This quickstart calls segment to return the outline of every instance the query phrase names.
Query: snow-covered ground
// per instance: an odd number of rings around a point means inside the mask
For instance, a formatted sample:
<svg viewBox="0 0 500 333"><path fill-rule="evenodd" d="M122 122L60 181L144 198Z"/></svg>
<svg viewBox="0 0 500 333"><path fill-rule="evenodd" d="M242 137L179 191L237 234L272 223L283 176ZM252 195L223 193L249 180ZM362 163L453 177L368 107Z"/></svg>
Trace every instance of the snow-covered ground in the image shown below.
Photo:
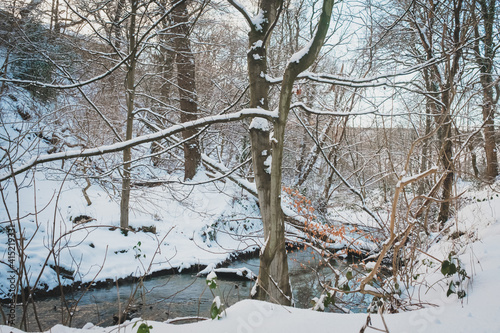
<svg viewBox="0 0 500 333"><path fill-rule="evenodd" d="M134 191L130 222L131 227L137 228L154 226L155 233L138 231L125 234L113 227L119 226L119 203L97 185L87 190L93 205L87 206L81 191L83 187L72 181L65 182L61 187L61 181L41 179L37 172L36 189L28 185L19 192L21 205L19 216L26 216L21 223L25 239L33 241L26 247L27 262L33 282L44 269L39 284L51 289L58 286L56 271L42 264L47 260L48 265L57 265L72 273L71 279L62 280L66 285L74 281L91 282L97 275L97 281L135 276L171 268L185 269L197 264L206 265L227 260L234 252L255 250L259 239L251 236L261 228L254 200L245 200L245 208L234 196L244 196L237 187L230 185L223 189L223 184L198 186L193 188L189 186L180 186L174 190L172 186L138 189ZM5 188L10 216L17 216L15 192ZM0 297L8 288L8 275L1 272L0 277ZM6 260L8 242L0 243L1 260ZM8 221L6 207L0 207L0 216L3 221ZM89 216L91 221L79 224L74 221ZM35 202L40 212L33 217ZM58 261L49 253L52 249L56 252ZM173 200L172 193L180 200ZM5 229L8 225L4 223L0 226Z"/></svg>
<svg viewBox="0 0 500 333"><path fill-rule="evenodd" d="M468 191L466 199L469 203L459 210L455 219L449 222L449 232L443 236L435 239L426 254L421 254L419 260L422 264L418 270L420 274L418 278L423 283L411 290L403 292L417 299L417 293L424 308L419 310L382 315L389 332L500 332L500 290L498 286L498 276L500 276L500 199L497 191L488 190ZM321 313L310 310L292 308L256 301L244 300L227 309L220 320L209 320L192 324L178 325L151 321L147 322L154 332L274 332L282 331L293 332L302 332L312 329L323 331L359 332L368 320L368 314L345 314ZM462 286L467 295L460 301L455 293L447 297L446 293L449 283L454 278L445 278L441 272L441 265L437 260L446 260L451 250L455 253L468 277ZM107 327L96 327L89 323L80 329L57 326L46 332L137 332L139 325L143 323L139 318L119 326ZM111 253L121 246L125 248L125 240L130 248L136 240L144 240L144 252L153 251L155 246L145 245L153 239L146 234L133 234L126 237L115 231L116 242L109 238L102 243L108 242L113 248L107 251ZM194 241L186 242L190 244L190 251L184 251L179 240L177 254L172 260L179 262L189 262L197 247ZM373 327L384 330L382 316L378 314L371 314L370 319ZM0 326L0 332L21 332L6 326ZM182 233L186 231L181 225L175 237L183 239ZM204 248L199 254L208 255ZM370 327L365 332L375 332ZM205 244L199 237L198 244ZM170 238L174 239L173 235L169 235L165 241ZM165 257L166 252L162 252L161 257Z"/></svg>
<svg viewBox="0 0 500 333"><path fill-rule="evenodd" d="M135 229L148 228L154 232L130 231L125 234L120 231L119 190L113 183L91 179L92 186L86 191L92 204L88 206L82 191L87 185L80 165L71 160L64 163L59 162L47 163L41 168L16 176L17 190L12 178L1 183L4 201L0 199L0 247L0 260L7 264L8 252L7 229L11 226L9 221L13 219L18 237L22 233L25 243L26 264L31 287L39 279L36 287L49 290L76 282L84 283L137 276L173 268L181 270L197 265L217 264L226 260L236 253L253 251L260 246L261 223L258 208L253 197L232 182L222 181L195 186L179 184L183 174L162 174L170 183L164 186L146 187L133 187L130 206L130 226ZM0 97L0 148L11 153L15 168L40 154L45 154L54 146L39 137L41 133L50 138L52 127L34 117L27 121L22 119L16 110L39 110L43 105L31 105L32 100L24 90L9 87L11 94ZM10 284L6 264L0 264L0 298L6 298ZM133 170L136 174L148 180L148 159L143 165ZM4 153L1 171L2 176L10 172ZM208 181L208 177L200 172L194 183ZM56 267L62 268L64 272L62 281L57 281ZM113 156L107 155L105 160L96 162L112 164Z"/></svg>

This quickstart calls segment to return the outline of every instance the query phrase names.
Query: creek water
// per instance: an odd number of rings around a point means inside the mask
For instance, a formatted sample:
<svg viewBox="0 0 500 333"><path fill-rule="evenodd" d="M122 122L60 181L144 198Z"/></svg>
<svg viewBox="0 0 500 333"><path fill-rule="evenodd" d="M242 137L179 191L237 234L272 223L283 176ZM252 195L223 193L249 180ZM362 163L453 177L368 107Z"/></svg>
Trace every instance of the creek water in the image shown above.
<svg viewBox="0 0 500 333"><path fill-rule="evenodd" d="M106 288L93 289L83 294L77 292L65 295L69 303L75 305L77 299L81 298L72 310L71 327L81 327L89 322L101 326L109 326L114 324L113 316L119 313L119 308L124 309L130 298L135 292L132 317L140 317L147 320L164 321L179 317L198 316L209 317L209 312L214 296L207 286L204 277L198 277L194 274L175 274L151 278L147 280L139 287L135 284L128 284ZM333 280L334 276L330 269L318 265L319 261L308 251L302 250L289 254L289 269L295 305L300 308L308 308L312 307L311 298L320 296L322 289L319 281ZM69 326L67 311L62 311L61 297L47 297L36 301L36 309L44 331L57 324L62 323ZM254 281L237 281L218 279L218 287L214 293L219 296L226 306L230 306L239 301L248 298ZM334 307L330 306L326 311L339 312L349 311L354 312L365 312L371 301L371 296L356 294L351 294L339 301ZM240 260L230 263L229 268L235 268L246 267L258 275L259 263L259 258ZM38 328L30 306L28 318L31 330ZM334 263L337 269L345 269L345 263ZM19 321L21 313L18 309L17 317Z"/></svg>

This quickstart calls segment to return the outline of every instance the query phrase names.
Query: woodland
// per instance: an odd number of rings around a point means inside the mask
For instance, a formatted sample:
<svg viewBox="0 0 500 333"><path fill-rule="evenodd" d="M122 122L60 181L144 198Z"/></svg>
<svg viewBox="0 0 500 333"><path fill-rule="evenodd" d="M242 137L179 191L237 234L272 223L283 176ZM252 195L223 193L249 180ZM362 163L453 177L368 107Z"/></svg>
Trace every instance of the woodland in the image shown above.
<svg viewBox="0 0 500 333"><path fill-rule="evenodd" d="M3 323L25 329L47 329L38 318L34 300L42 290L61 294L61 324L70 326L75 307L64 296L76 282L87 291L95 283L132 276L139 283L153 273L168 269L176 272L196 264L214 268L230 257L252 252L259 257L258 271L249 298L292 307L294 298L287 257L294 251L307 249L333 276L320 282L321 291L313 301L313 309L323 311L341 295L365 294L371 299L367 312L390 313L425 308L427 303L409 292L434 285L420 270L436 264L445 295L463 303L471 273L460 257L462 246L478 239L476 234L460 228L459 210L473 202L491 202L498 197L498 126L495 122L500 91L500 10L496 0L286 0L3 0L0 5L0 228L3 272L0 281ZM155 266L157 258L167 254L161 246L178 236L196 243L175 253L185 261ZM105 267L113 243L127 243L127 250L116 247L114 255L129 251L131 271ZM224 249L224 256L188 261L189 251L203 247L207 252ZM431 248L443 239L454 243L442 259L436 259ZM221 318L226 311L214 294L210 317ZM98 246L102 260L77 251L90 241L87 251ZM121 308L116 321L122 324L132 305L132 300ZM9 321L8 304L17 304L16 323ZM209 213L223 201L231 204L223 213ZM156 235L154 241L129 238L139 233ZM216 289L215 277L208 274L207 286ZM350 262L342 271L333 262L346 260ZM93 236L106 229L98 244ZM484 198L472 191L490 191ZM211 187L220 192L203 195Z"/></svg>

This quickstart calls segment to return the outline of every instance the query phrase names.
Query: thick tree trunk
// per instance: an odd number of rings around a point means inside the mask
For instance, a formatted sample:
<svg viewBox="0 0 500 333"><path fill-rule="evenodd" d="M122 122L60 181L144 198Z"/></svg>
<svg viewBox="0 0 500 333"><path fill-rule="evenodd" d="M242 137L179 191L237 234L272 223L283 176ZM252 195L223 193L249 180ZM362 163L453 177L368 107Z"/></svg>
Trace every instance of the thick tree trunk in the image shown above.
<svg viewBox="0 0 500 333"><path fill-rule="evenodd" d="M283 304L291 304L291 289L289 281L288 267L285 244L285 237L284 216L281 208L282 166L285 130L289 112L294 81L299 74L310 66L317 57L324 42L329 25L334 0L325 0L317 31L307 51L300 57L289 62L285 71L281 87L278 111L280 117L273 122L273 133L271 139L269 130L262 121L254 120L251 125L252 141L252 155L255 159L254 166L264 228L265 243L260 255L260 267L258 279L253 293L253 297ZM253 29L250 35L249 74L257 74L255 71L259 64L252 61L262 58L251 56L252 50L260 42L251 40L258 29ZM263 13L273 13L269 10L277 7L261 8ZM263 156L268 153L269 143L271 150L271 158L267 157L265 161ZM258 77L265 77L266 70L262 73L258 72ZM275 17L275 14L267 18L267 22L274 22L270 17ZM261 50L265 56L265 48ZM264 173L270 174L270 178L266 175ZM266 103L266 98L261 101ZM253 102L257 102L254 98Z"/></svg>
<svg viewBox="0 0 500 333"><path fill-rule="evenodd" d="M495 135L494 120L494 111L493 104L492 91L491 86L483 88L484 93L483 98L483 106L482 106L484 126L484 136L485 142L484 146L486 158L486 171L485 175L486 181L491 183L495 180L499 173L498 166L498 159L497 155Z"/></svg>
<svg viewBox="0 0 500 333"><path fill-rule="evenodd" d="M496 102L494 98L492 73L493 75L493 60L495 57L496 49L493 38L493 29L495 18L495 0L478 0L480 19L477 19L475 13L472 13L476 19L474 48L476 58L476 62L479 67L480 73L480 81L483 92L483 100L482 111L484 126L483 130L485 142L484 146L486 159L486 165L485 180L488 182L493 182L499 174L494 125L494 117ZM480 32L478 26L481 24L485 32ZM480 42L484 43L481 48Z"/></svg>
<svg viewBox="0 0 500 333"><path fill-rule="evenodd" d="M270 136L271 126L267 120L257 118L252 121L250 128L250 133L253 169L258 192L260 208L263 224L265 244L261 250L259 274L258 280L251 297L287 305L291 305L291 288L289 283L288 266L284 235L284 218L281 208L281 182L279 186L279 190L273 189L271 160L275 158L275 153L271 146ZM249 51L247 55L248 71L250 87L250 107L268 109L269 82L264 78L267 71L267 62L266 45L269 37L265 40L266 35L270 34L271 24L276 18L280 1L274 0L261 2L260 10L266 17L261 26L252 26L249 35ZM275 203L278 197L279 204Z"/></svg>
<svg viewBox="0 0 500 333"><path fill-rule="evenodd" d="M187 8L187 1L184 1L173 9L171 16L174 26L174 45L176 53L177 79L180 101L181 114L180 118L182 123L198 119L198 106L196 89L195 70L195 60L191 48L189 36L189 16ZM190 139L184 143L185 172L184 179L192 179L195 175L201 163L201 155L199 137L190 138L197 134L197 129L183 131L183 140ZM177 0L172 0L172 4L177 3Z"/></svg>

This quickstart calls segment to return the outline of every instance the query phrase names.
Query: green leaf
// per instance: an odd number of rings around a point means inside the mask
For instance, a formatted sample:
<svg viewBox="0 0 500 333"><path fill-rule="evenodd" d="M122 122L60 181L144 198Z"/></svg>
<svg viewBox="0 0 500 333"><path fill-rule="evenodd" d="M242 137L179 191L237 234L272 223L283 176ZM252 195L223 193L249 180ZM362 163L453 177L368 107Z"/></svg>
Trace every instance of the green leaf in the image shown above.
<svg viewBox="0 0 500 333"><path fill-rule="evenodd" d="M446 295L447 295L448 298L452 293L455 293L453 283L454 282L450 282L448 290Z"/></svg>
<svg viewBox="0 0 500 333"><path fill-rule="evenodd" d="M457 272L457 268L455 264L453 263L451 263L449 267L449 275L452 275L456 273Z"/></svg>
<svg viewBox="0 0 500 333"><path fill-rule="evenodd" d="M329 306L330 304L333 305L335 304L335 299L332 294L332 296L329 295L324 298L324 306L325 308Z"/></svg>
<svg viewBox="0 0 500 333"><path fill-rule="evenodd" d="M441 271L443 275L448 276L455 274L457 272L457 268L455 264L447 260L444 260L442 264Z"/></svg>
<svg viewBox="0 0 500 333"><path fill-rule="evenodd" d="M137 331L137 333L150 333L150 330L154 327L150 326L146 325L148 324L142 323L139 327Z"/></svg>
<svg viewBox="0 0 500 333"><path fill-rule="evenodd" d="M212 303L212 305L210 311L211 319L220 318L219 316L221 312L221 309L218 308L216 304L217 303Z"/></svg>
<svg viewBox="0 0 500 333"><path fill-rule="evenodd" d="M347 270L346 276L347 280L351 280L353 278L353 274L351 270L349 270L348 272Z"/></svg>
<svg viewBox="0 0 500 333"><path fill-rule="evenodd" d="M209 288L212 289L212 290L217 288L217 284L215 279L211 279L213 280L206 280L206 282Z"/></svg>

